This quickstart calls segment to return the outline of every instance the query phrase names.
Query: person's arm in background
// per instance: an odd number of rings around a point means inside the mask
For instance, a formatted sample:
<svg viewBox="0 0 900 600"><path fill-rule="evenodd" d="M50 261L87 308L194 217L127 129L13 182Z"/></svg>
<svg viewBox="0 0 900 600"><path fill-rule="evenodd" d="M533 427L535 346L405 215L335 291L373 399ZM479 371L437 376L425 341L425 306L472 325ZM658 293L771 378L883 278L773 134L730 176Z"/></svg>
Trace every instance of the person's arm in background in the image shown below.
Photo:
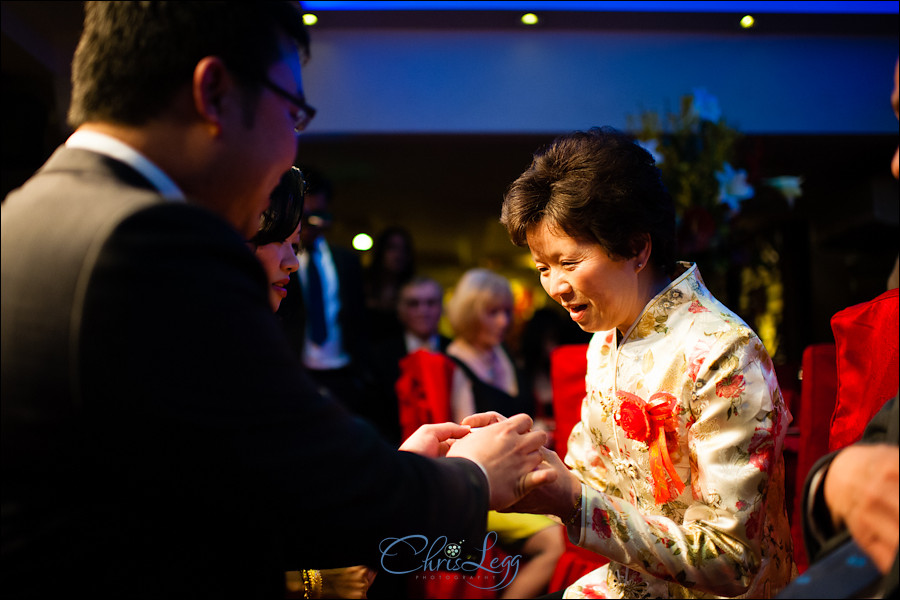
<svg viewBox="0 0 900 600"><path fill-rule="evenodd" d="M814 560L845 540L848 533L870 557L882 573L887 573L897 561L900 496L898 485L900 465L897 442L898 436L898 400L896 395L872 418L860 442L823 457L811 470L806 483L804 521L805 543L810 559Z"/></svg>

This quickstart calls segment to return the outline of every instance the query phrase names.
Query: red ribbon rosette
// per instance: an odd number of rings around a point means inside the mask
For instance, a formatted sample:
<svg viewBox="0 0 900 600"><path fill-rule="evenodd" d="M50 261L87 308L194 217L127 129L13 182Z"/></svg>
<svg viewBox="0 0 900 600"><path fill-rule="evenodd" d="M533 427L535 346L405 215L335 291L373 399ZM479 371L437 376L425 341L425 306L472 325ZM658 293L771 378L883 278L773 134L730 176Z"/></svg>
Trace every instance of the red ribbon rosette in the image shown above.
<svg viewBox="0 0 900 600"><path fill-rule="evenodd" d="M678 476L669 455L666 432L675 432L677 428L677 417L675 413L678 403L674 395L666 392L657 392L646 402L638 396L629 392L617 391L617 396L621 402L619 409L615 415L616 422L624 431L627 438L648 444L650 456L649 462L654 485L654 497L657 504L668 502L682 493L685 486Z"/></svg>

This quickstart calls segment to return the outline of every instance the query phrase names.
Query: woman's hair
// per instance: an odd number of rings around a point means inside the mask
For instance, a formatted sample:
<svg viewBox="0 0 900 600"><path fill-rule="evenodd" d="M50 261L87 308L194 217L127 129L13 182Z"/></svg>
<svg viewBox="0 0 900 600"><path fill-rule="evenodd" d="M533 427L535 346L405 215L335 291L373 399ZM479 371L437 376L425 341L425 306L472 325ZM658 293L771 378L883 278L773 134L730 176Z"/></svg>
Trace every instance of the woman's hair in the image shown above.
<svg viewBox="0 0 900 600"><path fill-rule="evenodd" d="M504 277L487 269L477 268L465 272L459 281L446 307L446 316L457 337L471 343L476 337L480 328L480 319L490 305L501 303L512 304L513 298L512 291L508 280Z"/></svg>
<svg viewBox="0 0 900 600"><path fill-rule="evenodd" d="M390 226L383 230L375 240L372 250L372 260L368 270L368 276L372 285L379 285L385 281L404 283L412 277L415 271L413 238L408 230L399 226ZM385 264L385 255L390 242L393 237L401 238L406 249L408 260L403 270L398 273L388 273Z"/></svg>
<svg viewBox="0 0 900 600"><path fill-rule="evenodd" d="M293 167L282 176L278 185L273 191L270 197L270 205L261 216L259 231L248 241L257 247L272 243L280 243L285 241L296 229L302 217L305 191L305 184L302 172L297 167Z"/></svg>
<svg viewBox="0 0 900 600"><path fill-rule="evenodd" d="M662 273L669 274L675 269L675 212L674 205L651 155L627 135L612 128L603 127L561 136L534 154L532 165L507 189L502 206L501 220L515 245L526 246L528 230L543 222L550 227L574 238L595 241L613 258L630 258L638 254L648 234L652 243L651 261Z"/></svg>

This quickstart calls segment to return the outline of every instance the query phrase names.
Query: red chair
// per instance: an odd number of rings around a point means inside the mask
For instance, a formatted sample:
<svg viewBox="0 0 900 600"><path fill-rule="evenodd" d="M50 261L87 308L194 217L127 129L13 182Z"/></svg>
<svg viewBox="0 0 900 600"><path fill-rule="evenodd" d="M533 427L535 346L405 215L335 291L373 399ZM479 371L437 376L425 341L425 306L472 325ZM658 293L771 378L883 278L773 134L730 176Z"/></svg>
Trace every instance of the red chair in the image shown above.
<svg viewBox="0 0 900 600"><path fill-rule="evenodd" d="M803 487L810 469L819 458L859 440L868 422L884 403L897 393L900 376L898 367L898 289L893 289L870 301L852 306L835 314L831 321L835 344L819 344L808 347L803 356L801 399L798 416L800 435L795 485L795 498L792 516L792 534L795 560L801 573L807 568L808 561L803 543L802 528L803 511L802 502Z"/></svg>
<svg viewBox="0 0 900 600"><path fill-rule="evenodd" d="M828 453L828 430L835 404L837 387L835 344L816 344L806 348L803 354L802 367L802 380L799 409L796 415L799 421L799 438L794 486L791 528L794 556L798 569L801 573L805 571L808 565L803 539L802 527L803 515L802 499L805 480L810 469L818 459ZM786 481L786 486L792 482Z"/></svg>
<svg viewBox="0 0 900 600"><path fill-rule="evenodd" d="M552 385L554 414L556 422L555 438L556 450L561 458L565 457L569 433L580 420L581 403L585 396L585 379L587 367L587 344L561 345L551 353L551 381ZM551 591L567 588L581 577L607 563L608 559L600 555L577 546L565 539L566 548L559 560L549 585Z"/></svg>
<svg viewBox="0 0 900 600"><path fill-rule="evenodd" d="M398 406L402 435L404 440L423 424L450 422L450 392L455 364L450 358L441 353L419 350L404 357L400 362L400 376L395 386L398 399ZM494 600L500 595L498 590L481 588L492 586L490 581L477 581L473 584L469 583L463 575L472 575L464 572L431 571L417 573L408 579L408 592L410 597L427 599L434 598L456 598L470 600ZM489 564L493 558L499 563L509 555L495 546L489 549L482 564Z"/></svg>

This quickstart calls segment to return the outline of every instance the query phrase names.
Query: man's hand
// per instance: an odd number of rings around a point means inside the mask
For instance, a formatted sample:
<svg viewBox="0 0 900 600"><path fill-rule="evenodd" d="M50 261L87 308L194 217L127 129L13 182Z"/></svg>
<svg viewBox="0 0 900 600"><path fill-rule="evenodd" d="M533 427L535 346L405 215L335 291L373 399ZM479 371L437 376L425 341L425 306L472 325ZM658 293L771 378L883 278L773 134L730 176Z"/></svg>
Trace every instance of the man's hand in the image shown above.
<svg viewBox="0 0 900 600"><path fill-rule="evenodd" d="M399 450L412 452L433 458L444 457L455 440L466 436L470 431L470 427L449 422L438 424L427 424L420 427L400 446Z"/></svg>
<svg viewBox="0 0 900 600"><path fill-rule="evenodd" d="M546 466L541 466L542 460L540 450L546 440L545 432L530 432L533 422L529 416L520 414L505 420L498 420L489 413L483 413L489 417L482 419L465 419L466 424L496 421L478 428L463 438L454 441L446 455L471 459L482 465L487 473L490 487L490 508L496 510L505 508L521 498L536 487L554 481L557 474Z"/></svg>
<svg viewBox="0 0 900 600"><path fill-rule="evenodd" d="M898 549L898 511L900 507L898 488L900 465L900 454L897 446L885 444L869 445L858 444L843 449L835 457L828 469L824 484L824 497L836 526L847 528L856 542L869 556L883 574L890 570Z"/></svg>

